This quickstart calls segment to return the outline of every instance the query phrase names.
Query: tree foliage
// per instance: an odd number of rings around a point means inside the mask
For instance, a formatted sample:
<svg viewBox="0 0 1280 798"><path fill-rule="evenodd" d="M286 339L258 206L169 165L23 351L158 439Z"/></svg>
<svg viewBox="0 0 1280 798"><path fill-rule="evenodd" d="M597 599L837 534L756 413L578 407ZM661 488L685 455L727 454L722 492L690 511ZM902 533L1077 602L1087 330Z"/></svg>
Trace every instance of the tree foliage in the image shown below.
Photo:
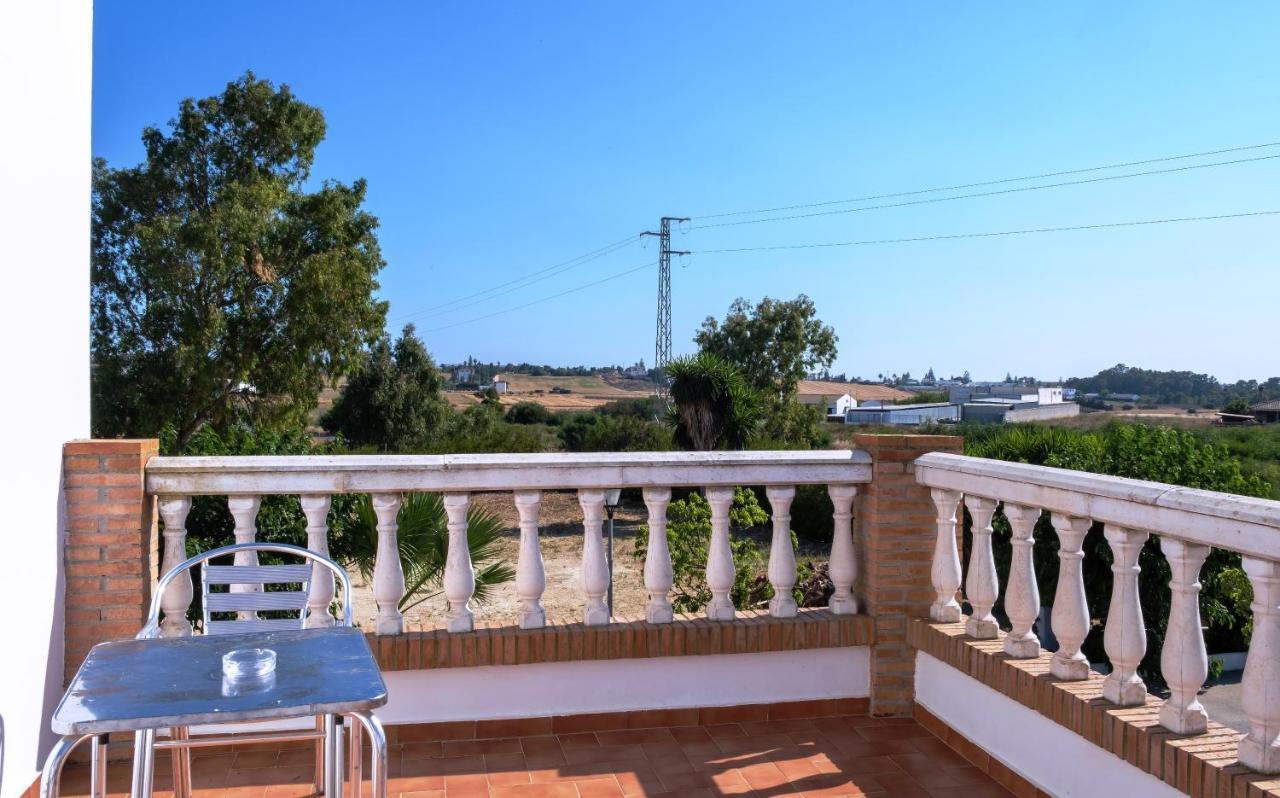
<svg viewBox="0 0 1280 798"><path fill-rule="evenodd" d="M694 356L678 358L668 363L666 370L673 407L669 416L676 442L681 448L694 450L737 449L745 448L760 418L761 407L758 394L747 384L737 366L719 356L705 351Z"/></svg>
<svg viewBox="0 0 1280 798"><path fill-rule="evenodd" d="M441 375L422 341L416 335L414 325L408 323L394 344L384 335L367 353L364 361L343 387L333 406L321 421L325 429L342 435L346 441L357 446L372 446L383 452L408 452L424 449L449 414L449 407L441 395Z"/></svg>
<svg viewBox="0 0 1280 798"><path fill-rule="evenodd" d="M297 99L287 86L276 87L248 72L217 96L183 101L167 132L148 126L142 134L146 160L134 167L112 168L99 159L94 165L92 221L92 392L95 435L153 436L168 425L182 444L206 424L225 431L241 420L262 428L296 425L313 406L325 380L343 374L382 327L386 304L372 299L383 262L375 232L378 220L363 209L366 183L326 181L315 190L306 190L316 149L326 132L322 111Z"/></svg>
<svg viewBox="0 0 1280 798"><path fill-rule="evenodd" d="M1234 383L1222 383L1212 376L1188 371L1156 371L1119 364L1090 377L1068 379L1065 383L1083 393L1113 394L1137 394L1153 402L1184 405L1218 407L1233 399L1239 399L1251 403L1280 398L1280 376L1262 380L1240 380Z"/></svg>

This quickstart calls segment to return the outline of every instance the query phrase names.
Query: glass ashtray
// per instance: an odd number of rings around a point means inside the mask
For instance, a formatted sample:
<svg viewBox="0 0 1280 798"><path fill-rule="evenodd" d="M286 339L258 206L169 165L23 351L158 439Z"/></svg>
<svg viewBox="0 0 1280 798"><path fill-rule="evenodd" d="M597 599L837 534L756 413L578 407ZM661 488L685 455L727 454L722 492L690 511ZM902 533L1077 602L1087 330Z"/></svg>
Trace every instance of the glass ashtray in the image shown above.
<svg viewBox="0 0 1280 798"><path fill-rule="evenodd" d="M276 666L276 651L265 648L248 648L229 651L222 658L222 671L225 678L233 682L239 682L259 680L273 674Z"/></svg>

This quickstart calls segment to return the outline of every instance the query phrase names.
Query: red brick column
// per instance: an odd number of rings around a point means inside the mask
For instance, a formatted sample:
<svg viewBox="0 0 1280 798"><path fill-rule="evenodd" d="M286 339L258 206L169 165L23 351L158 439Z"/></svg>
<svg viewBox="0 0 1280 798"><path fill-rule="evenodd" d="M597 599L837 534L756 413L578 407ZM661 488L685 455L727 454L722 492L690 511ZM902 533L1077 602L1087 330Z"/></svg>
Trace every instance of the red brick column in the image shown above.
<svg viewBox="0 0 1280 798"><path fill-rule="evenodd" d="M916 483L911 463L929 451L962 452L962 439L954 436L924 435L883 435L855 434L853 443L870 454L873 461L873 481L861 487L855 507L859 602L863 612L871 616L875 624L876 642L871 651L871 714L909 716L912 710L914 691L914 652L907 640L909 618L928 618L933 595L930 571L936 533L935 510L928 489Z"/></svg>
<svg viewBox="0 0 1280 798"><path fill-rule="evenodd" d="M157 440L88 440L65 443L63 453L65 483L65 681L69 681L94 643L133 636L142 627L157 577L158 545L154 502L144 491L144 471L147 460L158 453Z"/></svg>

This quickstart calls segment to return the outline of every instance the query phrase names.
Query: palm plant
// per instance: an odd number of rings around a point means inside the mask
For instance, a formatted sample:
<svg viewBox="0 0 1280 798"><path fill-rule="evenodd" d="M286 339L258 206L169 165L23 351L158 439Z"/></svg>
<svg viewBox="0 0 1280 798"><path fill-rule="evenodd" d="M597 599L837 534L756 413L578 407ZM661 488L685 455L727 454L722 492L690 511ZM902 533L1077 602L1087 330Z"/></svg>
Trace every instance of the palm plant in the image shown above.
<svg viewBox="0 0 1280 798"><path fill-rule="evenodd" d="M399 603L400 610L404 611L440 595L448 547L447 517L440 494L412 493L405 496L398 517L398 542L406 589ZM498 560L497 544L504 527L497 515L483 509L471 508L467 516L467 541L475 573L474 601L482 603L488 599L496 586L513 580L515 573L511 566ZM376 560L377 542L377 518L369 495L361 495L355 499L341 552L335 554L348 565L357 568L367 583L371 579Z"/></svg>
<svg viewBox="0 0 1280 798"><path fill-rule="evenodd" d="M678 444L684 449L709 450L722 448L739 449L745 448L761 417L762 410L759 396L750 387L739 370L726 360L707 352L701 352L694 356L674 359L667 364L666 372L670 382L670 392L674 405L669 416Z"/></svg>

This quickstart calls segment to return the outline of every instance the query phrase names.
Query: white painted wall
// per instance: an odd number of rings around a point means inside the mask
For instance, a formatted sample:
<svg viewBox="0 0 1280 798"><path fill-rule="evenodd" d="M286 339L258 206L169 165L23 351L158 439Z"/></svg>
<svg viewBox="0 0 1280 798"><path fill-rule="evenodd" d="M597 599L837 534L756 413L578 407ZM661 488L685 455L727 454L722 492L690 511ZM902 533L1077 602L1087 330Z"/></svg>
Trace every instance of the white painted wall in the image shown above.
<svg viewBox="0 0 1280 798"><path fill-rule="evenodd" d="M866 646L786 652L670 657L389 672L384 674L390 702L377 713L385 724L534 717L618 711L719 706L869 696L869 650Z"/></svg>
<svg viewBox="0 0 1280 798"><path fill-rule="evenodd" d="M0 3L0 247L0 359L10 380L0 395L0 418L5 419L5 456L0 482L3 487L3 555L9 565L0 583L0 643L6 655L0 662L0 720L3 724L0 763L0 798L16 798L33 782L51 739L46 718L61 694L62 665L61 546L61 444L89 434L88 345L89 245L91 152L92 3L88 0L17 1Z"/></svg>
<svg viewBox="0 0 1280 798"><path fill-rule="evenodd" d="M1059 798L1093 798L1104 795L1132 798L1186 798L1181 792L1029 708L927 654L917 652L915 682L916 702L1043 791Z"/></svg>

